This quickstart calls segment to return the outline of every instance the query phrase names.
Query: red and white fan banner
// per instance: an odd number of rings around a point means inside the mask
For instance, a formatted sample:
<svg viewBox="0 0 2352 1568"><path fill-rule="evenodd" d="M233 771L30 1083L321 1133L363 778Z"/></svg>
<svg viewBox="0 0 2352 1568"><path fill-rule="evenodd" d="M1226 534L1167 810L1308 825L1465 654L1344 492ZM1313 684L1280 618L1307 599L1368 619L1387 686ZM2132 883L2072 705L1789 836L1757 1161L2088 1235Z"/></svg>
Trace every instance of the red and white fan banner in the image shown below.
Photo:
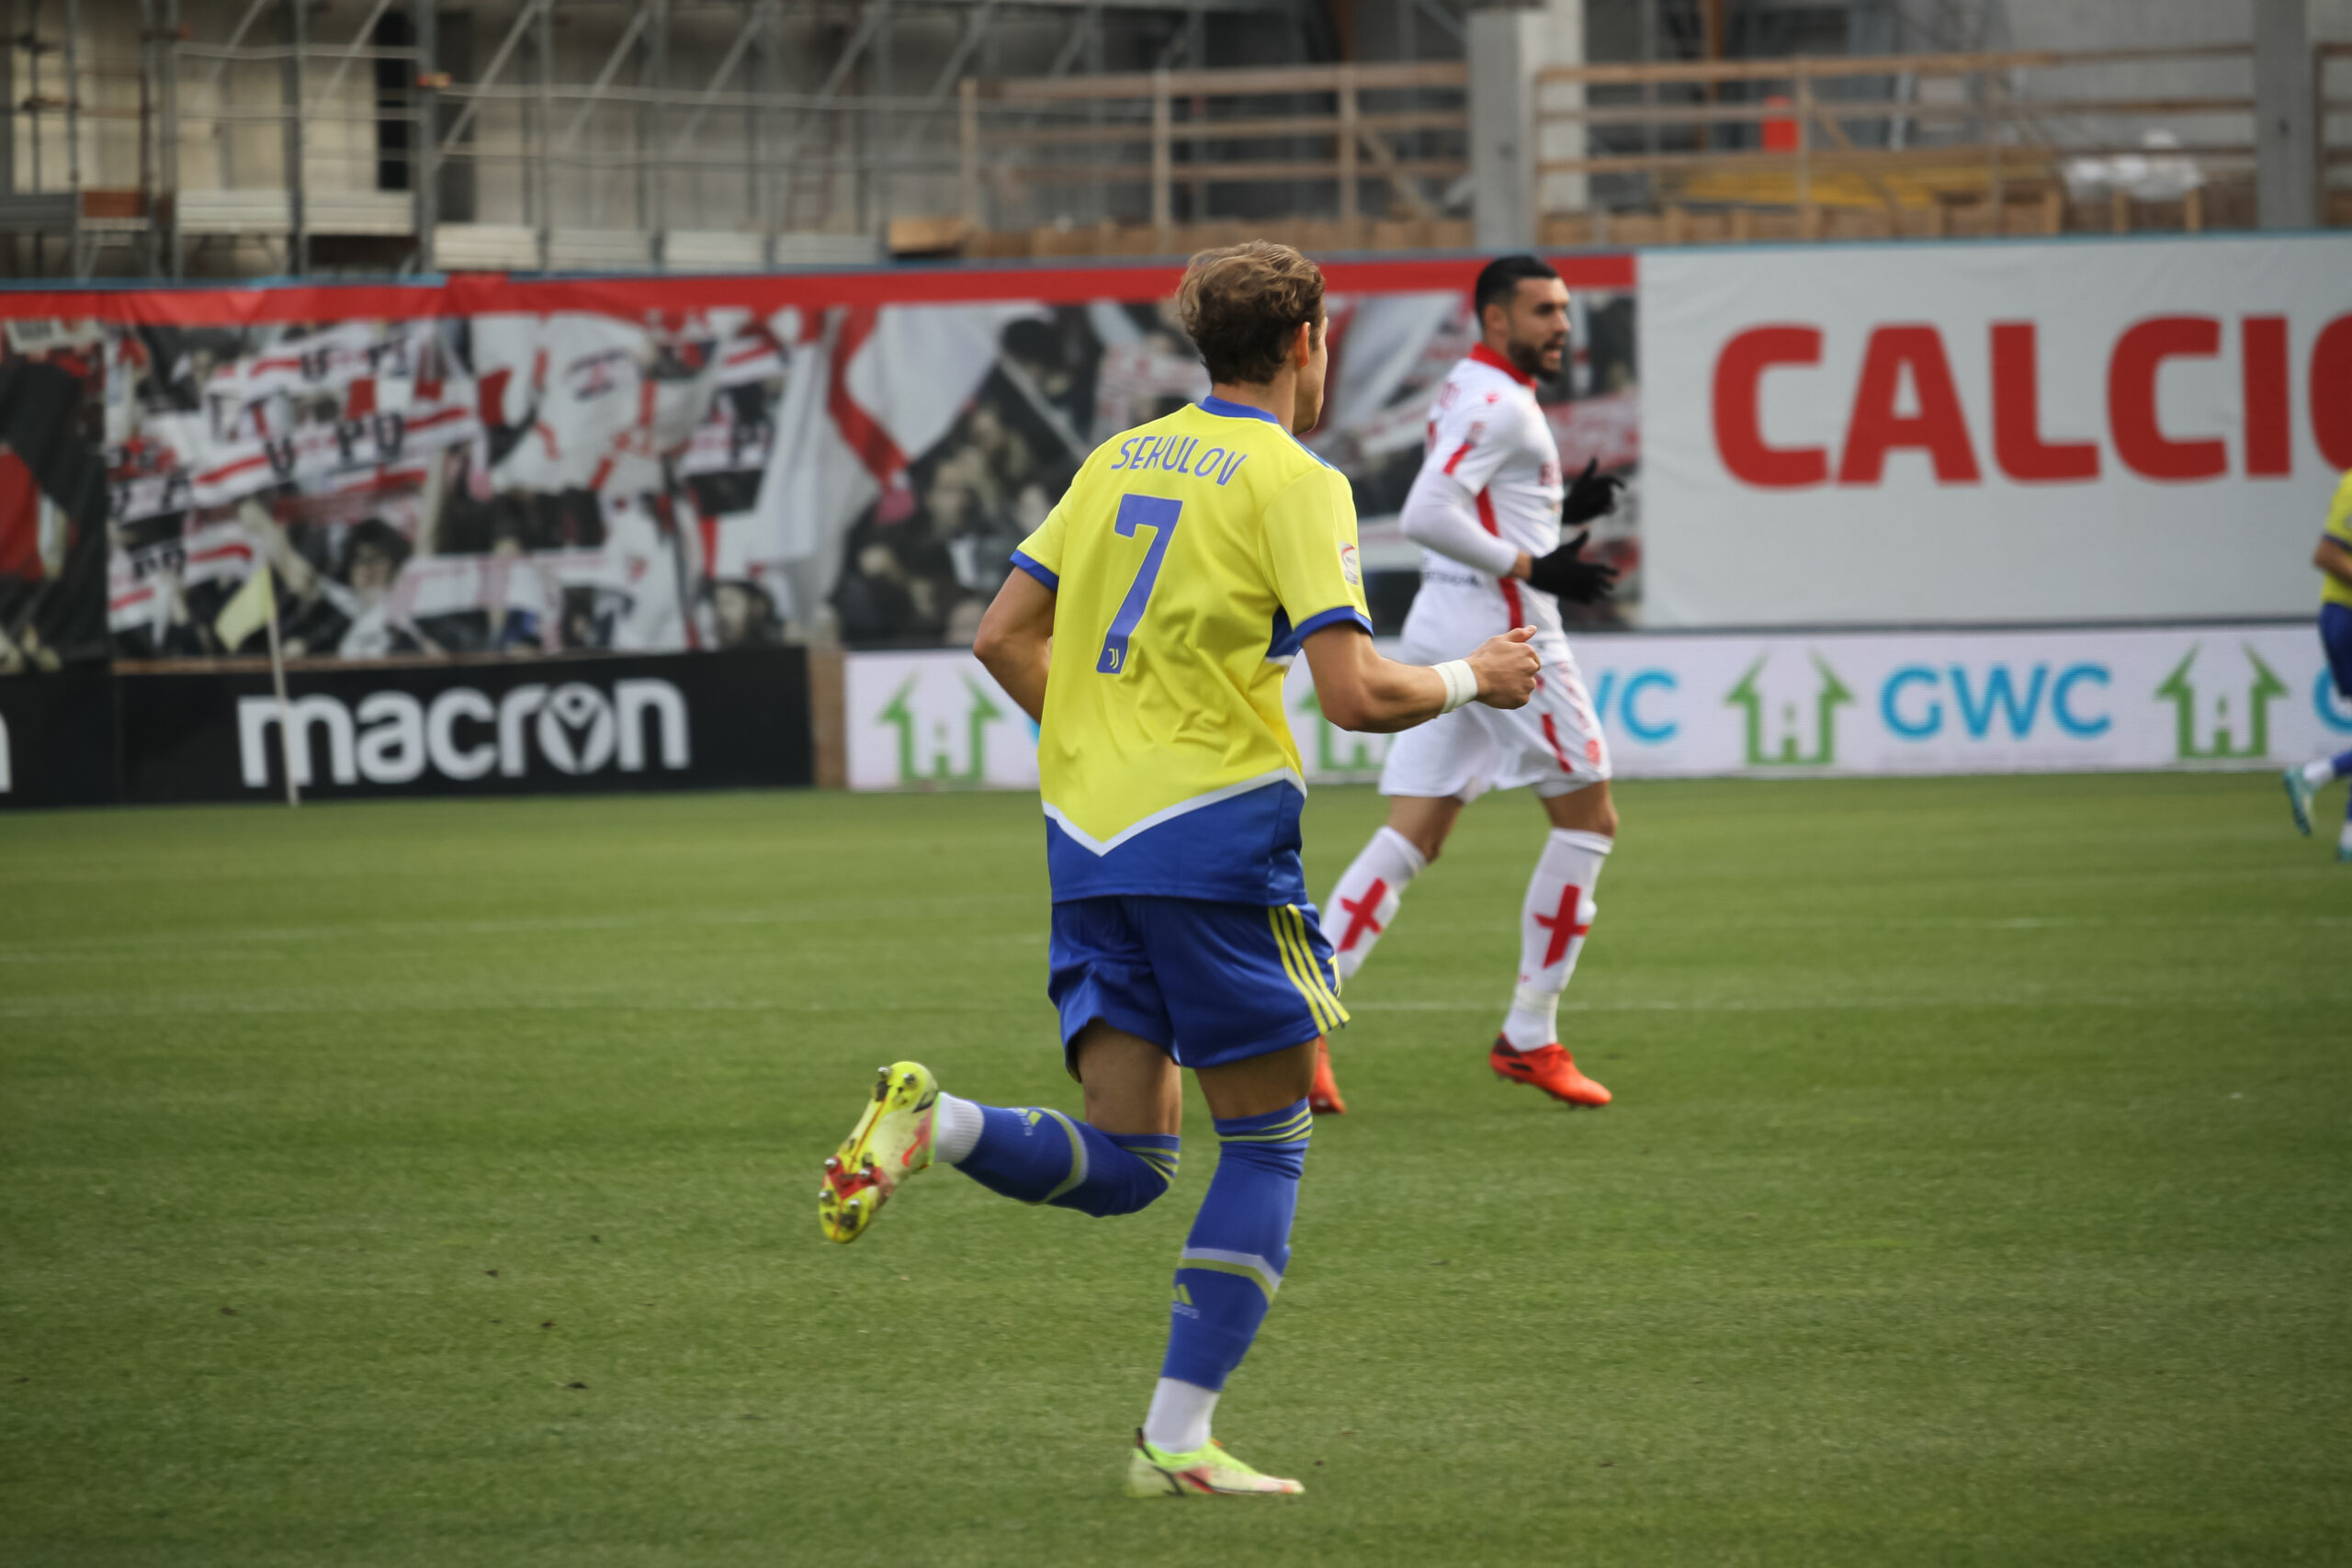
<svg viewBox="0 0 2352 1568"><path fill-rule="evenodd" d="M1640 262L1645 620L1656 626L2063 621L2304 614L2318 596L2309 560L2334 485L2352 462L2352 235L2086 241L1645 253Z"/></svg>

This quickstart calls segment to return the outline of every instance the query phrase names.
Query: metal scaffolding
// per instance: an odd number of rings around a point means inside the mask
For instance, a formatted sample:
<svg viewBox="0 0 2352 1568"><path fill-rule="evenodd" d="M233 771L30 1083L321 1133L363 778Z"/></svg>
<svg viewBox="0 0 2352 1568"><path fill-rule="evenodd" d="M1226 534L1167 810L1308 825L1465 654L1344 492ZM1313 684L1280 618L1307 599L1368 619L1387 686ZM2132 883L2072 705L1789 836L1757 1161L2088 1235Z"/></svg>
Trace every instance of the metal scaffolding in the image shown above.
<svg viewBox="0 0 2352 1568"><path fill-rule="evenodd" d="M1481 191L1532 182L1545 226L1512 243L1659 243L1760 235L1785 208L1798 235L1866 220L1834 208L1849 196L1890 233L2008 231L2026 189L2017 158L2042 158L2041 186L2091 174L2111 138L2035 138L2034 126L2103 106L2080 71L2035 84L1978 67L1974 94L1868 49L1897 42L1886 0L1850 0L1846 64L1818 59L1795 75L1856 75L1859 88L1776 111L1789 62L1724 60L1718 26L1702 59L1554 66L1514 55L1492 79L1529 77L1526 134L1495 141L1534 166L1475 177L1469 111L1484 91L1465 66L1463 0L0 0L0 272L19 276L231 276L503 270L745 270L929 254L1005 255L1163 252L1276 218L1329 249L1455 246ZM2166 144L2216 180L2169 219L2129 190L2089 214L2044 200L2041 227L2240 224L2244 136ZM2352 53L2320 45L2309 62L2317 222L2352 220ZM2105 111L2252 126L2254 102L2235 82L2151 76L2111 85ZM1977 149L1967 179L1877 174L1815 184L1815 165L1944 158L1955 138ZM1699 0L1615 0L1638 8L1643 56L1691 52L1658 36L1713 13ZM1937 0L1937 28L1980 38L1997 7L1988 0ZM1702 178L1695 164L1745 152L1759 157Z"/></svg>
<svg viewBox="0 0 2352 1568"><path fill-rule="evenodd" d="M1269 21L1242 44L1267 64L1306 59L1304 0L500 0L462 7L415 0L0 0L0 92L8 105L0 164L0 230L17 274L92 275L110 247L128 252L115 270L190 274L431 271L459 267L731 269L874 259L886 253L892 220L961 212L957 83L967 77L1206 64L1212 28Z"/></svg>

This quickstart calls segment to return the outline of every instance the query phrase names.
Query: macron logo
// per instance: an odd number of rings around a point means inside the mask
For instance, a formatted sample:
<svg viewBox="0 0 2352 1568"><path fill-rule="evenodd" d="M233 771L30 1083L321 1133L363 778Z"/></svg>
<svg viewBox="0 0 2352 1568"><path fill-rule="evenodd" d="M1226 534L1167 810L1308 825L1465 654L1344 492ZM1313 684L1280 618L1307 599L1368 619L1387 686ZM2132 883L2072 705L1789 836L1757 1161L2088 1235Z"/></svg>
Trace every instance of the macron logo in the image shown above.
<svg viewBox="0 0 2352 1568"><path fill-rule="evenodd" d="M469 782L492 773L516 779L529 772L532 752L560 774L585 775L616 764L621 773L642 773L649 765L649 732L664 770L683 771L690 762L687 706L680 690L668 681L649 678L616 681L609 696L588 683L524 684L496 701L474 687L455 687L426 702L406 692L379 691L349 706L331 694L311 694L288 704L294 783L306 787L313 781L313 735L324 739L328 776L335 785L410 784L430 771L452 781ZM268 788L281 716L274 697L250 695L237 703L241 779L248 789Z"/></svg>

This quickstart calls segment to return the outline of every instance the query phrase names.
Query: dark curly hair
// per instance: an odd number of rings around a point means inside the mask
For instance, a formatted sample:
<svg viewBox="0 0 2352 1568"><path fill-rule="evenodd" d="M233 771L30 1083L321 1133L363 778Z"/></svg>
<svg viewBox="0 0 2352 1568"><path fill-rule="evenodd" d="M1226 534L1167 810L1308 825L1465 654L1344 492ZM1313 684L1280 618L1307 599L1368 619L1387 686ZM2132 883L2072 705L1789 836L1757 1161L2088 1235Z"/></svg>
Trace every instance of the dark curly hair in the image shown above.
<svg viewBox="0 0 2352 1568"><path fill-rule="evenodd" d="M1177 294L1179 318L1215 382L1262 386L1279 375L1299 326L1310 323L1319 335L1324 321L1324 277L1316 265L1290 246L1261 240L1199 252L1191 258Z"/></svg>

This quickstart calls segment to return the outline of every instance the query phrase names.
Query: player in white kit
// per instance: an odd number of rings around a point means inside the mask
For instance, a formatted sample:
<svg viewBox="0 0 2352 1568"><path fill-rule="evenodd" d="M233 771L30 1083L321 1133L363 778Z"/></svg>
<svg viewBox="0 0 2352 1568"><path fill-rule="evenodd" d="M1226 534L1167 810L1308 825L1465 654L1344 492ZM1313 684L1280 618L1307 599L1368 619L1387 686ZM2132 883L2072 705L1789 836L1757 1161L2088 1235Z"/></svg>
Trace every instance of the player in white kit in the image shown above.
<svg viewBox="0 0 2352 1568"><path fill-rule="evenodd" d="M1535 377L1558 373L1569 336L1569 292L1551 265L1529 254L1494 261L1479 274L1474 295L1482 340L1452 371L1430 413L1424 462L1401 512L1404 531L1425 548L1421 584L1405 624L1403 658L1424 664L1460 657L1505 629L1528 625L1544 665L1533 699L1516 711L1468 706L1396 737L1379 786L1392 801L1389 818L1347 870L1324 909L1342 981L1353 976L1394 919L1405 886L1437 857L1464 805L1487 790L1532 787L1552 824L1523 902L1517 988L1488 1061L1497 1074L1575 1105L1606 1105L1610 1092L1579 1071L1557 1038L1556 1010L1597 911L1592 891L1617 829L1608 745L1564 632L1558 600L1590 603L1608 593L1614 570L1581 558L1583 533L1563 544L1562 523L1581 524L1611 509L1621 479L1596 475L1597 462L1564 487L1556 446L1535 396ZM1318 1112L1345 1111L1326 1056L1310 1102Z"/></svg>

